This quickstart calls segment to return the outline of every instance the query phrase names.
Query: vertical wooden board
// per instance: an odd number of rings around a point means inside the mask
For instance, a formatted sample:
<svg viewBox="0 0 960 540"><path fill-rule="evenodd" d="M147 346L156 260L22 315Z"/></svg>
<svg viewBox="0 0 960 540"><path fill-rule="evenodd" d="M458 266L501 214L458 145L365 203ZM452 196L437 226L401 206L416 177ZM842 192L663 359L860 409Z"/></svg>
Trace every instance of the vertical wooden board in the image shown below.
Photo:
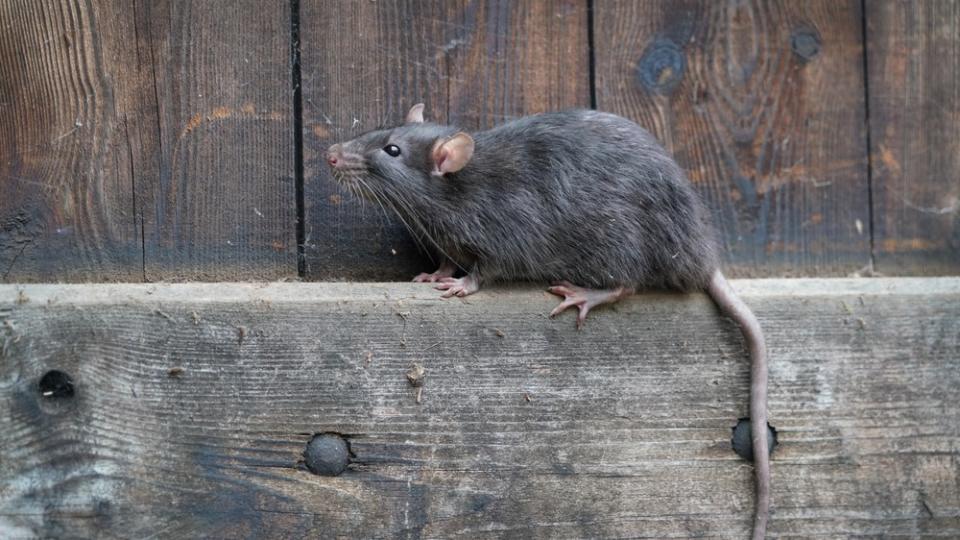
<svg viewBox="0 0 960 540"><path fill-rule="evenodd" d="M150 69L136 44L133 12L119 2L54 1L34 2L25 0L0 2L0 281L140 281L143 277L141 233L134 185L155 180L153 122L154 95L144 85L144 69Z"/></svg>
<svg viewBox="0 0 960 540"><path fill-rule="evenodd" d="M596 2L594 19L597 108L625 115L652 131L671 149L713 211L729 272L735 275L835 275L857 270L869 263L869 218L860 1L817 0L808 2L612 1Z"/></svg>
<svg viewBox="0 0 960 540"><path fill-rule="evenodd" d="M239 2L196 0L136 3L141 38L146 39L153 66L152 80L157 97L160 147L159 182L137 189L144 201L145 263L147 279L271 279L297 276L296 191L294 164L290 2L283 0L243 0Z"/></svg>
<svg viewBox="0 0 960 540"><path fill-rule="evenodd" d="M460 30L446 45L450 53L449 117L451 121L468 129L486 129L518 116L553 110L590 106L590 82L587 3L578 0L540 1L531 0L523 2L494 1L477 3L469 2L452 14L447 26Z"/></svg>
<svg viewBox="0 0 960 540"><path fill-rule="evenodd" d="M311 279L406 279L429 266L402 224L375 204L358 199L334 181L324 160L324 150L334 142L350 139L364 131L401 122L407 109L417 102L425 102L429 119L446 120L448 64L444 47L446 3L310 0L301 2L301 63L303 106L306 276Z"/></svg>
<svg viewBox="0 0 960 540"><path fill-rule="evenodd" d="M875 234L875 256L878 271L893 274L957 274L960 270L960 1L929 0L917 2L867 2L866 7L871 156Z"/></svg>
<svg viewBox="0 0 960 540"><path fill-rule="evenodd" d="M324 161L323 151L331 144L374 128L398 124L411 104L426 102L426 118L440 122L454 122L468 129L486 128L514 116L551 109L589 105L589 82L586 2L581 0L502 2L388 2L305 0L301 3L302 81L303 86L306 237L306 274L309 279L407 280L420 271L431 270L433 264L393 214L385 215L376 204L360 201L334 182Z"/></svg>

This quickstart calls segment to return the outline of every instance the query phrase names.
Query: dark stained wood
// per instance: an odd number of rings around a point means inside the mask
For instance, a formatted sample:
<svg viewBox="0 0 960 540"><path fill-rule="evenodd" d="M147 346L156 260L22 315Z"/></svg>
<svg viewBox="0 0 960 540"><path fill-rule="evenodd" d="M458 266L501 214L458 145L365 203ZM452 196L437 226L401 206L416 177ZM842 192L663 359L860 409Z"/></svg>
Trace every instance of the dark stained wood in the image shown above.
<svg viewBox="0 0 960 540"><path fill-rule="evenodd" d="M289 2L284 0L231 2L107 1L64 0L55 2L0 2L0 175L0 281L133 281L164 279L263 279L296 276L295 203L293 164Z"/></svg>
<svg viewBox="0 0 960 540"><path fill-rule="evenodd" d="M730 450L730 429L746 410L748 368L738 332L702 295L644 295L593 313L584 330L575 332L572 312L552 321L544 316L558 300L537 289L489 289L463 301L441 301L427 285L348 284L49 286L0 286L0 537L64 537L408 537L453 538L747 537L752 511L752 469ZM771 536L957 537L960 533L957 451L960 446L960 407L955 395L960 383L960 279L734 281L764 326L771 352L770 410L782 443L774 456ZM354 456L348 469L339 477L316 477L297 464L312 434L329 431L346 434ZM74 378L74 397L57 399L40 396L38 380L54 368ZM421 404L405 375L414 362L426 368Z"/></svg>
<svg viewBox="0 0 960 540"><path fill-rule="evenodd" d="M513 117L546 110L589 105L589 65L586 4L585 0L500 2L435 1L425 2L389 2L306 0L301 1L306 230L306 276L310 279L406 279L433 266L393 215L384 216L377 204L361 203L335 184L323 159L323 151L333 143L377 127L399 124L410 105L425 101L427 119L456 123L468 129L486 128Z"/></svg>
<svg viewBox="0 0 960 540"><path fill-rule="evenodd" d="M257 0L225 1L192 0L182 1L143 2L135 5L142 25L137 31L151 62L150 73L159 104L159 182L143 189L146 273L147 279L192 279L196 280L269 279L296 276L296 201L294 169L290 2L286 0Z"/></svg>
<svg viewBox="0 0 960 540"><path fill-rule="evenodd" d="M866 12L870 105L872 185L874 192L875 254L877 270L884 273L914 275L956 274L960 271L960 2L928 0L917 2L868 2Z"/></svg>
<svg viewBox="0 0 960 540"><path fill-rule="evenodd" d="M67 0L43 2L25 0L0 2L0 281L141 281L143 276L141 237L134 170L144 185L156 180L150 176L152 152L148 135L156 130L153 120L153 94L145 92L144 81L137 69L137 48L131 45L135 20L130 10L112 10L105 6ZM148 139L145 148L142 138L146 132Z"/></svg>
<svg viewBox="0 0 960 540"><path fill-rule="evenodd" d="M594 4L597 108L625 115L654 132L675 155L712 208L724 247L727 272L737 275L843 275L869 264L869 219L860 1L856 0L780 1L604 1Z"/></svg>

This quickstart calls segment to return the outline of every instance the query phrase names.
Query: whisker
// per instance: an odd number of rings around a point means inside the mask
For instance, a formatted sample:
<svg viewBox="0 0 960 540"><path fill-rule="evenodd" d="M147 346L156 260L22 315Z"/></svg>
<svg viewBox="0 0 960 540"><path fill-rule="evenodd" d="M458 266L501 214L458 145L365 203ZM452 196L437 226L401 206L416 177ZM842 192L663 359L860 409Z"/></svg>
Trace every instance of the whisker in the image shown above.
<svg viewBox="0 0 960 540"><path fill-rule="evenodd" d="M380 220L382 224L386 223L390 216L385 207L381 199L379 194L374 190L365 182L361 179L358 179L358 181L366 190L380 207L382 211L382 215Z"/></svg>
<svg viewBox="0 0 960 540"><path fill-rule="evenodd" d="M391 189L392 198L404 209L408 216L415 224L422 234L436 249L442 255L452 262L460 269L466 272L467 270L463 267L441 247L439 243L434 237L428 227L424 225L422 217L416 211L415 205L406 200L405 196ZM422 250L422 243L418 240L418 244L420 244ZM397 211L394 206L394 211ZM408 230L410 229L408 224Z"/></svg>

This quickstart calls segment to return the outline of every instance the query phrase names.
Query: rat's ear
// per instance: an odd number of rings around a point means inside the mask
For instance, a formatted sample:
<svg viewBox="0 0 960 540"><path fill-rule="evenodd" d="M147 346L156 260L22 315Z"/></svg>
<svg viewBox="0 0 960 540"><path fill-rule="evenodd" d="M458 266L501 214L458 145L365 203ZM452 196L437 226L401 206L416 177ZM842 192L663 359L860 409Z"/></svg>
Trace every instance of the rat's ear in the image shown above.
<svg viewBox="0 0 960 540"><path fill-rule="evenodd" d="M424 123L424 118L423 113L425 106L423 103L418 103L411 107L405 118L405 123Z"/></svg>
<svg viewBox="0 0 960 540"><path fill-rule="evenodd" d="M474 150L474 140L470 135L464 132L459 132L448 138L439 140L434 144L432 152L432 158L434 165L432 174L437 175L460 171L469 161L472 157Z"/></svg>

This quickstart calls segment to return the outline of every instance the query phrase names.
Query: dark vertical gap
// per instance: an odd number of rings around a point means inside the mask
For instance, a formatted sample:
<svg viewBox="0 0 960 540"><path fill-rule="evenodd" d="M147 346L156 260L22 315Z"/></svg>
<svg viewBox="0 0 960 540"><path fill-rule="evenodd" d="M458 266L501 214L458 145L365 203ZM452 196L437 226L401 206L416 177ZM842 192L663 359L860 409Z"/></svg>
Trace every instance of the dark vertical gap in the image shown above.
<svg viewBox="0 0 960 540"><path fill-rule="evenodd" d="M862 57L863 81L864 85L866 142L867 162L868 206L869 227L870 267L871 272L876 270L875 233L874 198L872 148L870 113L870 94L868 58L867 0L861 0Z"/></svg>
<svg viewBox="0 0 960 540"><path fill-rule="evenodd" d="M595 53L594 20L594 0L587 0L587 23L588 27L587 32L588 40L589 62L589 76L590 98L590 105L591 109L597 109L596 82Z"/></svg>
<svg viewBox="0 0 960 540"><path fill-rule="evenodd" d="M301 81L300 17L300 0L291 0L291 64L293 99L294 158L295 189L297 218L296 225L297 259L297 271L300 278L305 277L306 271L305 248L305 209L304 186L303 142L302 121L303 111Z"/></svg>

